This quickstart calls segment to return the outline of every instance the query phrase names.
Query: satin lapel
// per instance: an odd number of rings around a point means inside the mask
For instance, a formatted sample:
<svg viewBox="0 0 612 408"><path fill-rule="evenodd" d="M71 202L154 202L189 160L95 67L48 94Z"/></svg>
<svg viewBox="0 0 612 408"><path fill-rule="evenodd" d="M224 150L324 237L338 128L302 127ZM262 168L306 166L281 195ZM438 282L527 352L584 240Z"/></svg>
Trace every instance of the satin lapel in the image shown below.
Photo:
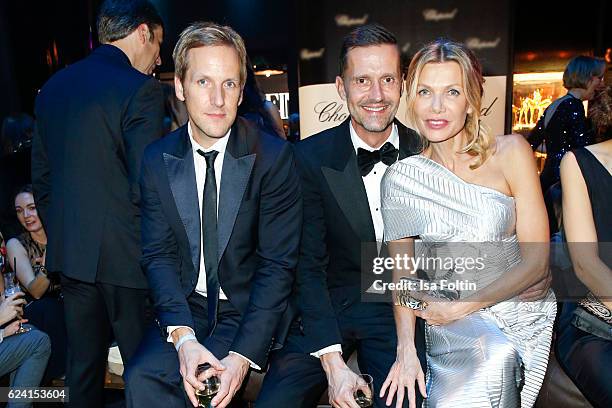
<svg viewBox="0 0 612 408"><path fill-rule="evenodd" d="M189 241L193 264L196 271L199 271L200 241L201 233L200 218L197 187L192 151L187 132L185 130L181 138L181 144L177 150L177 154L164 153L163 157L173 197Z"/></svg>
<svg viewBox="0 0 612 408"><path fill-rule="evenodd" d="M218 239L218 260L219 262L228 244L245 191L247 187L257 154L248 154L247 131L242 122L238 120L236 124L232 129L224 159L222 173L219 197L218 210L218 223L217 227ZM258 135L250 135L251 138L256 138Z"/></svg>
<svg viewBox="0 0 612 408"><path fill-rule="evenodd" d="M350 132L347 121L338 127L338 131L335 136L334 145L335 159L331 166L321 168L323 174L335 199L352 228L363 242L375 242L375 233L367 196L364 184L357 165L357 160L353 145L350 138Z"/></svg>

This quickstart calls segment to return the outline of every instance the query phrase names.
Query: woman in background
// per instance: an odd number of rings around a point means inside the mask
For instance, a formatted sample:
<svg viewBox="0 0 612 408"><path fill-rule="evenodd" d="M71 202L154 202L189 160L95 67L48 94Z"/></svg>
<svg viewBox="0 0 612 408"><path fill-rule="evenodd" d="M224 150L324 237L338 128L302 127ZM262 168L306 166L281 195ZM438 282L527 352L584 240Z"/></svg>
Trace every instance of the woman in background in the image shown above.
<svg viewBox="0 0 612 408"><path fill-rule="evenodd" d="M565 371L589 401L596 407L612 407L612 209L612 138L604 142L573 150L565 155L561 162L560 172L563 196L563 226L575 274L589 291L579 302L565 302L560 316L556 346L557 357ZM609 103L598 102L591 117L595 129L599 129L602 135L612 127L612 110L610 104L610 87L604 97Z"/></svg>
<svg viewBox="0 0 612 408"><path fill-rule="evenodd" d="M7 251L9 263L26 294L28 304L24 311L24 316L36 327L48 335L51 339L52 351L48 366L43 381L45 383L55 378L65 375L66 353L67 345L63 306L59 281L56 275L50 277L44 265L46 252L47 236L37 213L31 185L26 185L19 190L15 197L15 210L18 219L25 231L17 237L10 239L7 243Z"/></svg>
<svg viewBox="0 0 612 408"><path fill-rule="evenodd" d="M605 60L588 56L578 56L571 59L567 65L563 75L563 86L569 90L567 94L553 102L546 110L528 137L529 142L534 150L545 141L547 157L540 177L543 193L546 193L549 187L559 180L559 165L564 154L572 149L582 147L592 143L592 135L586 123L583 101L592 100L596 93L604 84L603 79L606 67Z"/></svg>
<svg viewBox="0 0 612 408"><path fill-rule="evenodd" d="M21 324L27 323L27 319L22 318L24 306L26 302L23 298L24 294L20 292L6 298L1 291L0 299L0 376L11 374L10 386L15 388L34 387L39 386L50 355L50 344L49 337L44 333L28 325L24 326L29 330L24 333L18 333ZM6 408L23 408L32 407L32 403L10 402ZM3 237L0 232L0 257L5 257L5 249ZM1 273L4 268L0 268Z"/></svg>

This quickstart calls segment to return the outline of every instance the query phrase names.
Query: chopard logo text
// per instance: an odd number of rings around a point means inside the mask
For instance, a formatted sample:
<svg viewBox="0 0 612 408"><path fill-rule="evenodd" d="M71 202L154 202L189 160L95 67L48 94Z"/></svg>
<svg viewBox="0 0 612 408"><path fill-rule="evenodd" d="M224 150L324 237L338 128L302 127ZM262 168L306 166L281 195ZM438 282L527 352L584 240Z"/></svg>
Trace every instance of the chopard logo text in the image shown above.
<svg viewBox="0 0 612 408"><path fill-rule="evenodd" d="M325 48L320 48L322 49L316 50L301 49L300 56L301 60L309 60L322 57L325 50Z"/></svg>
<svg viewBox="0 0 612 408"><path fill-rule="evenodd" d="M369 15L365 14L360 18L353 18L345 14L340 14L335 17L336 24L340 27L349 27L353 26L362 25L366 23L368 19Z"/></svg>
<svg viewBox="0 0 612 408"><path fill-rule="evenodd" d="M427 9L423 10L423 16L426 21L433 21L437 22L443 20L453 20L458 12L458 8L456 8L449 12L441 12L435 9Z"/></svg>

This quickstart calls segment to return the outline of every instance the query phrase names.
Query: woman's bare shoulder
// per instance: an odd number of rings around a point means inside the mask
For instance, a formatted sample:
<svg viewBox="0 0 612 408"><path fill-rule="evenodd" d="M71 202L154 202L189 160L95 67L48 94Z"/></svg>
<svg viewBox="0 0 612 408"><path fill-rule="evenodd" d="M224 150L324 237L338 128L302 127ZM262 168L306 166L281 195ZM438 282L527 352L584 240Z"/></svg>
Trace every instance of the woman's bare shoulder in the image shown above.
<svg viewBox="0 0 612 408"><path fill-rule="evenodd" d="M508 134L496 136L494 156L499 160L515 158L533 158L533 152L531 146L524 136L517 134Z"/></svg>

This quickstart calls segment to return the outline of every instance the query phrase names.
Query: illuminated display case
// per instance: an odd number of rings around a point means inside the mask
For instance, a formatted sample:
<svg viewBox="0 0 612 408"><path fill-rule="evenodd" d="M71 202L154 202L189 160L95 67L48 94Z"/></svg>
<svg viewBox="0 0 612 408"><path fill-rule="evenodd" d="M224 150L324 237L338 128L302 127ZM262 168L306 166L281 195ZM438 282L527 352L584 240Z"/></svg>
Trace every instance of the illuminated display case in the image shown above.
<svg viewBox="0 0 612 408"><path fill-rule="evenodd" d="M564 95L567 91L563 86L562 76L564 72L548 72L544 73L536 73L514 74L513 78L512 119L512 131L526 136L536 124L546 108L556 99Z"/></svg>

